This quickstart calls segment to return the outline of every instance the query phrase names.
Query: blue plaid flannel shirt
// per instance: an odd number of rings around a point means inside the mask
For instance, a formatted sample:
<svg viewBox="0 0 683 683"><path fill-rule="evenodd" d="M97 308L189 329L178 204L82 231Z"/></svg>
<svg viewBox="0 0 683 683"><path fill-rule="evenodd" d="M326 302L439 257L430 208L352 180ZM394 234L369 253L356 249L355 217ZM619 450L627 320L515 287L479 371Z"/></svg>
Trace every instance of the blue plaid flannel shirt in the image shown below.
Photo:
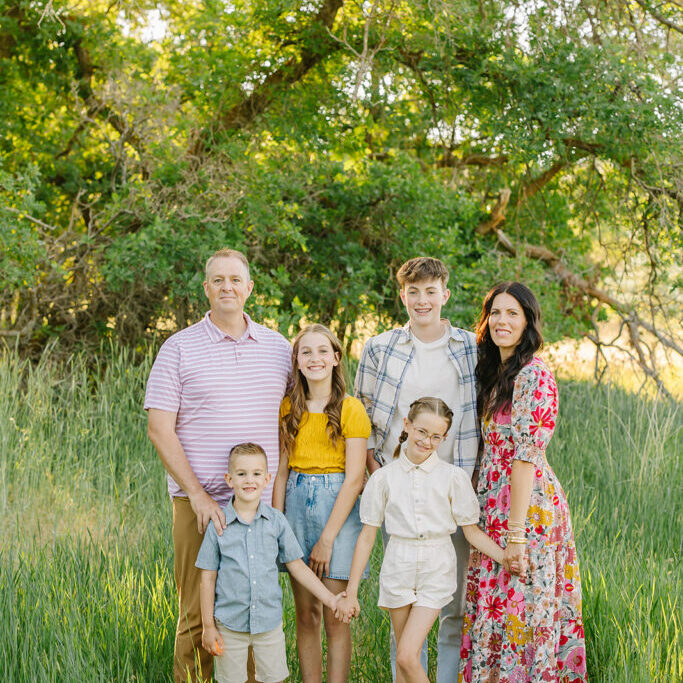
<svg viewBox="0 0 683 683"><path fill-rule="evenodd" d="M401 328L397 328L371 338L364 346L355 380L355 394L363 403L371 421L372 430L367 447L374 450L374 458L383 466L387 461L383 448L396 407L406 369L414 354L413 339L409 324ZM455 365L465 398L462 408L462 420L456 438L457 448L454 463L471 474L477 466L480 433L476 407L476 385L475 370L477 359L475 334L450 325L450 337L448 343L448 357Z"/></svg>

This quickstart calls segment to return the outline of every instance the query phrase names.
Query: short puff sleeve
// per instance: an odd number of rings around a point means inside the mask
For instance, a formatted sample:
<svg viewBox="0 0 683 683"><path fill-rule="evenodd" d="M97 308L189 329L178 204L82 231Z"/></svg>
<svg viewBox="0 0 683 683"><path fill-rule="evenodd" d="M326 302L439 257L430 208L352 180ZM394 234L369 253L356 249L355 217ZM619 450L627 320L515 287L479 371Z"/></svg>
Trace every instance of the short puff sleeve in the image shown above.
<svg viewBox="0 0 683 683"><path fill-rule="evenodd" d="M303 557L303 552L293 531L289 523L283 514L275 509L277 521L279 525L278 542L278 561L283 564L294 561Z"/></svg>
<svg viewBox="0 0 683 683"><path fill-rule="evenodd" d="M387 503L388 494L385 470L379 469L374 472L367 481L366 485L361 497L360 508L360 519L363 524L375 527L380 527L384 521L385 511Z"/></svg>
<svg viewBox="0 0 683 683"><path fill-rule="evenodd" d="M480 507L469 476L462 468L454 467L449 489L449 498L452 515L458 526L464 526L478 523L480 516Z"/></svg>
<svg viewBox="0 0 683 683"><path fill-rule="evenodd" d="M545 460L545 451L554 431L558 409L558 396L556 383L552 374L542 362L535 360L520 370L515 381L511 409L511 434L514 446L513 460L527 461L539 468L543 467Z"/></svg>
<svg viewBox="0 0 683 683"><path fill-rule="evenodd" d="M369 438L371 431L371 424L362 402L358 399L353 397L347 397L344 401L342 407L341 422L342 434L345 439L352 438Z"/></svg>
<svg viewBox="0 0 683 683"><path fill-rule="evenodd" d="M217 533L212 520L209 520L196 561L195 566L200 569L215 571L219 570L220 558L220 552Z"/></svg>

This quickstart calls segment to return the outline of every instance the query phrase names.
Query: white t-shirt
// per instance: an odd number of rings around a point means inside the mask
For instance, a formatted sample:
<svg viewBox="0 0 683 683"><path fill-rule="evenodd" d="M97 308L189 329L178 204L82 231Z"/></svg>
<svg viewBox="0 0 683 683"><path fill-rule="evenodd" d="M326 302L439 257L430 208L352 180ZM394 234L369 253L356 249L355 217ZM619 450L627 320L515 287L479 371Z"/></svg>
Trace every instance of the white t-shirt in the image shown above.
<svg viewBox="0 0 683 683"><path fill-rule="evenodd" d="M439 456L448 463L454 463L455 434L462 418L462 387L458 371L449 356L448 344L451 329L447 327L443 336L436 341L427 343L420 341L413 333L412 338L414 346L413 356L407 367L399 392L398 401L386 439L383 451L387 460L392 458L403 428L403 419L407 417L410 405L416 399L428 396L442 399L454 413L453 426L449 431L447 439L440 444L438 450Z"/></svg>

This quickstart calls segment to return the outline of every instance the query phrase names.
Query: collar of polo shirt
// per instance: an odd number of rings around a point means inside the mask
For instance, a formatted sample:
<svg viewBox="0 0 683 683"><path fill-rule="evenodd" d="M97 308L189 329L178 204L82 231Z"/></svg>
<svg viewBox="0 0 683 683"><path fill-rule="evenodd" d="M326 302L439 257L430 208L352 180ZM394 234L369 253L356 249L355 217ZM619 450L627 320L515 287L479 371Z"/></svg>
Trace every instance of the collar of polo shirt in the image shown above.
<svg viewBox="0 0 683 683"><path fill-rule="evenodd" d="M228 339L237 341L218 328L210 319L210 311L206 313L204 320L206 324L207 332L211 341L215 343ZM247 325L247 328L242 338L249 337L258 342L259 340L258 330L249 316L245 313L243 313L244 319Z"/></svg>

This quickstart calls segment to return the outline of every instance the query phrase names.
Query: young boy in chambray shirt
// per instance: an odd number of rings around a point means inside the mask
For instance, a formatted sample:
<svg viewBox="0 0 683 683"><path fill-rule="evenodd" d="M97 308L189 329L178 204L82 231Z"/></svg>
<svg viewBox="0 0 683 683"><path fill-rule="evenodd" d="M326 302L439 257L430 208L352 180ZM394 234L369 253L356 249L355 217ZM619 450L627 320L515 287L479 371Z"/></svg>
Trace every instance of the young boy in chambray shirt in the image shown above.
<svg viewBox="0 0 683 683"><path fill-rule="evenodd" d="M303 553L284 515L259 499L270 480L265 452L258 444L244 443L232 447L225 481L233 490L233 499L225 506L226 527L219 537L212 521L208 526L195 564L201 570L200 599L203 628L202 646L214 655L214 678L219 683L244 683L247 679L248 646L253 646L256 680L262 683L280 683L289 676L286 660L285 639L282 624L282 594L278 578L278 561L285 565L292 576L332 610L336 610L337 599L302 561Z"/></svg>

